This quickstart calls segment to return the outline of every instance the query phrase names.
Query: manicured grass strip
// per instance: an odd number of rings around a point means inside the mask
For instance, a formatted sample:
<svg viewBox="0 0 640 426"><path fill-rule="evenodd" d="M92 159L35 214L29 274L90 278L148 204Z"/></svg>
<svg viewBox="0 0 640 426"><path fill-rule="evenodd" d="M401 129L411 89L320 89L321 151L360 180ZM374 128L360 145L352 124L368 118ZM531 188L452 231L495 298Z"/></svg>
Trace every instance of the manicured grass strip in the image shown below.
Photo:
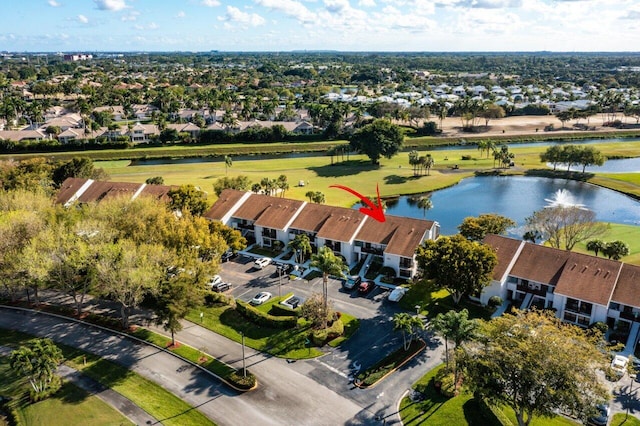
<svg viewBox="0 0 640 426"><path fill-rule="evenodd" d="M239 343L242 341L241 332L245 337L245 344L251 348L284 358L299 359L316 357L323 354L319 349L311 347L310 351L306 342L311 330L308 323L300 318L297 328L283 330L260 326L249 321L234 309L227 305L217 305L208 307L203 307L190 312L186 319L198 324ZM203 322L200 321L200 312L204 313Z"/></svg>
<svg viewBox="0 0 640 426"><path fill-rule="evenodd" d="M332 347L337 347L345 341L349 339L359 329L360 323L359 319L351 315L341 312L340 320L343 322L344 328L344 334L334 339L327 344Z"/></svg>
<svg viewBox="0 0 640 426"><path fill-rule="evenodd" d="M133 424L125 417L115 409L98 398L90 395L85 391L68 382L54 395L45 400L24 407L19 411L22 416L22 424L27 425L70 426L98 425L115 426Z"/></svg>
<svg viewBox="0 0 640 426"><path fill-rule="evenodd" d="M413 340L410 344L407 350L401 347L384 358L371 367L361 372L357 376L357 385L364 388L372 386L403 365L426 348L425 342L421 340Z"/></svg>
<svg viewBox="0 0 640 426"><path fill-rule="evenodd" d="M608 231L603 235L596 238L605 242L609 242L619 240L624 242L628 245L630 254L621 259L622 262L633 264L640 264L640 226L632 225L610 223ZM573 250L579 252L593 255L594 253L586 250L586 246L587 240L576 245ZM598 256L602 257L601 252Z"/></svg>
<svg viewBox="0 0 640 426"><path fill-rule="evenodd" d="M640 426L640 419L631 415L631 414L627 416L625 413L616 413L609 424L611 426Z"/></svg>
<svg viewBox="0 0 640 426"><path fill-rule="evenodd" d="M160 421L164 425L191 425L196 426L214 423L194 408L160 386L125 368L106 360L91 356L86 356L86 366L81 356L77 356L68 361L72 366L88 376L128 398L141 408Z"/></svg>
<svg viewBox="0 0 640 426"><path fill-rule="evenodd" d="M130 400L135 404L160 421L165 425L213 425L214 423L194 408L160 386L119 365L74 348L58 344L64 355L67 364L104 385L114 390ZM34 337L30 335L10 330L3 330L0 334L0 345L11 345L16 346Z"/></svg>
<svg viewBox="0 0 640 426"><path fill-rule="evenodd" d="M179 356L201 366L221 378L234 388L241 391L254 389L257 384L257 380L255 376L247 370L245 375L238 371L234 368L210 356L199 350L187 345L181 344L176 340L178 346L171 346L172 343L170 338L146 329L138 329L132 334L141 339L167 349Z"/></svg>

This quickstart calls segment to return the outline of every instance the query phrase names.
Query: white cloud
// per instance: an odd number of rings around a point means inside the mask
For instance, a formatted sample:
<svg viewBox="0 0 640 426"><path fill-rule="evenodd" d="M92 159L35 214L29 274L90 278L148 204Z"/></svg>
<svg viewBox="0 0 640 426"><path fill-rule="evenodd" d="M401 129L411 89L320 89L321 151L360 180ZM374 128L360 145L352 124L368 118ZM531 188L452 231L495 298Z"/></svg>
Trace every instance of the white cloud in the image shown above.
<svg viewBox="0 0 640 426"><path fill-rule="evenodd" d="M220 6L221 3L217 0L202 0L201 3L203 5L209 7L215 7Z"/></svg>
<svg viewBox="0 0 640 426"><path fill-rule="evenodd" d="M48 0L48 4L52 7L59 7L62 5L59 3L55 0Z"/></svg>
<svg viewBox="0 0 640 426"><path fill-rule="evenodd" d="M128 21L136 21L138 16L140 15L140 12L136 11L131 11L131 12L121 17L121 21L125 22Z"/></svg>
<svg viewBox="0 0 640 426"><path fill-rule="evenodd" d="M186 17L186 15L184 11L179 11L177 15L176 14L176 18L182 18Z"/></svg>
<svg viewBox="0 0 640 426"><path fill-rule="evenodd" d="M359 0L358 5L362 7L375 7L376 5L375 0Z"/></svg>
<svg viewBox="0 0 640 426"><path fill-rule="evenodd" d="M315 13L312 12L300 2L293 0L254 0L257 4L267 8L281 12L288 16L298 20L304 23L310 23L314 21L316 17Z"/></svg>
<svg viewBox="0 0 640 426"><path fill-rule="evenodd" d="M85 16L81 14L80 13L77 17L78 21L84 24L87 24L89 21L89 19Z"/></svg>
<svg viewBox="0 0 640 426"><path fill-rule="evenodd" d="M259 26L265 24L265 19L259 15L254 13L248 13L244 12L237 8L232 6L227 6L226 15L218 18L219 20L227 22L234 22L247 25L254 26Z"/></svg>
<svg viewBox="0 0 640 426"><path fill-rule="evenodd" d="M123 9L127 7L125 0L93 0L99 10L103 10L114 11L118 11Z"/></svg>

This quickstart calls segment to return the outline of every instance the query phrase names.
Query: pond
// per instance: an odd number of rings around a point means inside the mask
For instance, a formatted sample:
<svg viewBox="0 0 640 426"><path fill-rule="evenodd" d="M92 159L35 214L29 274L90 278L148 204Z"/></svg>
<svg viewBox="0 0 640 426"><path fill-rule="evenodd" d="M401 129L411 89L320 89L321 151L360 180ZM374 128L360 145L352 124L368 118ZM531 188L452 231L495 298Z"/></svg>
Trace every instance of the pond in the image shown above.
<svg viewBox="0 0 640 426"><path fill-rule="evenodd" d="M597 220L616 223L640 225L640 202L620 193L593 185L572 180L514 176L508 177L492 176L490 177L475 177L462 180L458 185L434 192L431 197L433 208L424 214L423 210L417 207L410 197L404 196L387 202L387 214L434 220L440 223L442 235L449 235L457 233L457 227L466 216L477 216L484 213L495 213L508 217L517 222L519 227L510 231L510 235L518 238L522 236L522 227L527 216L555 201L559 197L574 203L583 205L597 213Z"/></svg>

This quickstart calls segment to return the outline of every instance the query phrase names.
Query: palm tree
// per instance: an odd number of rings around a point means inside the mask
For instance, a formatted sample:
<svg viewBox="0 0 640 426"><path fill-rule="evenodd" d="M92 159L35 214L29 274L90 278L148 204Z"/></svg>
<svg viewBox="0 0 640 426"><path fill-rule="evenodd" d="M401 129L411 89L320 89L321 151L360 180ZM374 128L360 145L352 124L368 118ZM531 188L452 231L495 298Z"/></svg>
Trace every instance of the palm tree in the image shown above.
<svg viewBox="0 0 640 426"><path fill-rule="evenodd" d="M53 379L55 370L63 358L61 350L49 339L33 339L25 346L21 346L12 352L9 358L11 368L23 376L27 377L36 394L46 391Z"/></svg>
<svg viewBox="0 0 640 426"><path fill-rule="evenodd" d="M403 347L405 351L408 350L413 340L413 336L417 328L418 329L424 329L425 327L423 322L418 316L414 316L404 312L395 314L393 318L394 326L394 330L398 330L402 331L403 339ZM407 341L407 334L410 336L408 343Z"/></svg>
<svg viewBox="0 0 640 426"><path fill-rule="evenodd" d="M319 249L317 254L312 255L310 266L317 269L322 272L323 284L323 328L327 328L328 304L327 287L329 275L343 277L348 268L343 262L341 258L337 257L329 247L324 246Z"/></svg>
<svg viewBox="0 0 640 426"><path fill-rule="evenodd" d="M415 177L417 174L417 167L419 164L419 155L418 151L414 150L413 150L409 152L409 163L413 168L413 173Z"/></svg>
<svg viewBox="0 0 640 426"><path fill-rule="evenodd" d="M454 349L463 342L469 340L474 337L478 328L478 321L469 319L469 311L465 309L459 312L451 310L445 314L438 314L431 322L430 326L432 330L439 334L444 338L445 354L445 362L449 367L449 354L448 341L452 339L455 345Z"/></svg>
<svg viewBox="0 0 640 426"><path fill-rule="evenodd" d="M444 338L445 344L445 358L447 369L449 366L449 360L448 341L452 340L454 343L453 351L455 355L455 350L459 345L465 341L473 339L476 335L479 325L476 320L468 318L468 312L466 308L459 312L452 310L444 314L439 314L430 322L430 328ZM457 367L454 363L454 375L457 388Z"/></svg>
<svg viewBox="0 0 640 426"><path fill-rule="evenodd" d="M305 254L310 254L312 251L312 249L309 237L305 234L297 234L295 238L288 243L288 247L294 251L294 262L299 263L304 263ZM300 253L300 258L298 262L297 256L298 250Z"/></svg>
<svg viewBox="0 0 640 426"><path fill-rule="evenodd" d="M431 209L432 207L433 209L433 204L430 198L431 197L421 197L416 205L423 210L423 216L426 217L426 211Z"/></svg>
<svg viewBox="0 0 640 426"><path fill-rule="evenodd" d="M225 176L228 172L228 168L232 166L233 162L231 156L227 155L226 154L224 158L225 164Z"/></svg>
<svg viewBox="0 0 640 426"><path fill-rule="evenodd" d="M599 252L603 252L606 246L606 244L601 240L596 239L594 240L587 241L586 248L588 251L592 251L594 252L596 257L597 257Z"/></svg>

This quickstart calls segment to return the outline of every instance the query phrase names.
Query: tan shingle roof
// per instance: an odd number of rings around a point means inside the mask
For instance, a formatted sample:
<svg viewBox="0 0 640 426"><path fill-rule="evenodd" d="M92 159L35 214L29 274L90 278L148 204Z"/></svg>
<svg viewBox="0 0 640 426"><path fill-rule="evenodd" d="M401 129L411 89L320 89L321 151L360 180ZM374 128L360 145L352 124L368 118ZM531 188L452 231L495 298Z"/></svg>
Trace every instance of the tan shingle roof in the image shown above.
<svg viewBox="0 0 640 426"><path fill-rule="evenodd" d="M625 264L623 264L619 275L617 284L612 296L611 300L626 305L631 306L640 307L640 266Z"/></svg>
<svg viewBox="0 0 640 426"><path fill-rule="evenodd" d="M622 264L616 261L578 253L570 253L565 266L561 274L556 287L555 293L564 295L572 298L579 299L607 306L615 286L620 270Z"/></svg>
<svg viewBox="0 0 640 426"><path fill-rule="evenodd" d="M557 285L562 269L570 256L570 252L558 249L527 243L523 248L515 264L510 273L510 275L542 283L547 283L553 285Z"/></svg>
<svg viewBox="0 0 640 426"><path fill-rule="evenodd" d="M412 257L416 249L422 242L426 234L433 226L435 222L431 221L387 215L386 215L386 222L380 222L373 220L367 220L356 236L356 240L377 244L387 245L385 252L406 257Z"/></svg>
<svg viewBox="0 0 640 426"><path fill-rule="evenodd" d="M112 182L96 181L77 199L81 203L99 202L106 198L121 196L125 196L131 198L137 192L141 185L142 184L136 183Z"/></svg>
<svg viewBox="0 0 640 426"><path fill-rule="evenodd" d="M66 204L76 193L89 179L77 178L67 178L61 185L57 193L56 198L56 203L61 204Z"/></svg>
<svg viewBox="0 0 640 426"><path fill-rule="evenodd" d="M331 240L349 242L364 219L362 214L356 210L345 208L309 203L302 210L291 225L291 228L317 233L318 237Z"/></svg>
<svg viewBox="0 0 640 426"><path fill-rule="evenodd" d="M497 256L498 261L493 271L493 279L499 281L502 279L509 266L517 252L518 248L522 243L523 241L498 235L490 234L484 238L483 242L493 248Z"/></svg>
<svg viewBox="0 0 640 426"><path fill-rule="evenodd" d="M209 219L214 220L221 220L237 202L241 199L245 192L237 190L231 189L224 189L221 193L217 200L214 204L203 216Z"/></svg>
<svg viewBox="0 0 640 426"><path fill-rule="evenodd" d="M304 203L303 201L274 197L258 194L252 194L233 215L237 218L255 221L255 224L264 227L275 229L283 229L298 210Z"/></svg>
<svg viewBox="0 0 640 426"><path fill-rule="evenodd" d="M155 198L159 200L168 202L170 199L167 193L173 189L178 188L177 186L171 187L173 186L161 185L152 185L146 184L142 190L139 195L139 197L149 196Z"/></svg>

